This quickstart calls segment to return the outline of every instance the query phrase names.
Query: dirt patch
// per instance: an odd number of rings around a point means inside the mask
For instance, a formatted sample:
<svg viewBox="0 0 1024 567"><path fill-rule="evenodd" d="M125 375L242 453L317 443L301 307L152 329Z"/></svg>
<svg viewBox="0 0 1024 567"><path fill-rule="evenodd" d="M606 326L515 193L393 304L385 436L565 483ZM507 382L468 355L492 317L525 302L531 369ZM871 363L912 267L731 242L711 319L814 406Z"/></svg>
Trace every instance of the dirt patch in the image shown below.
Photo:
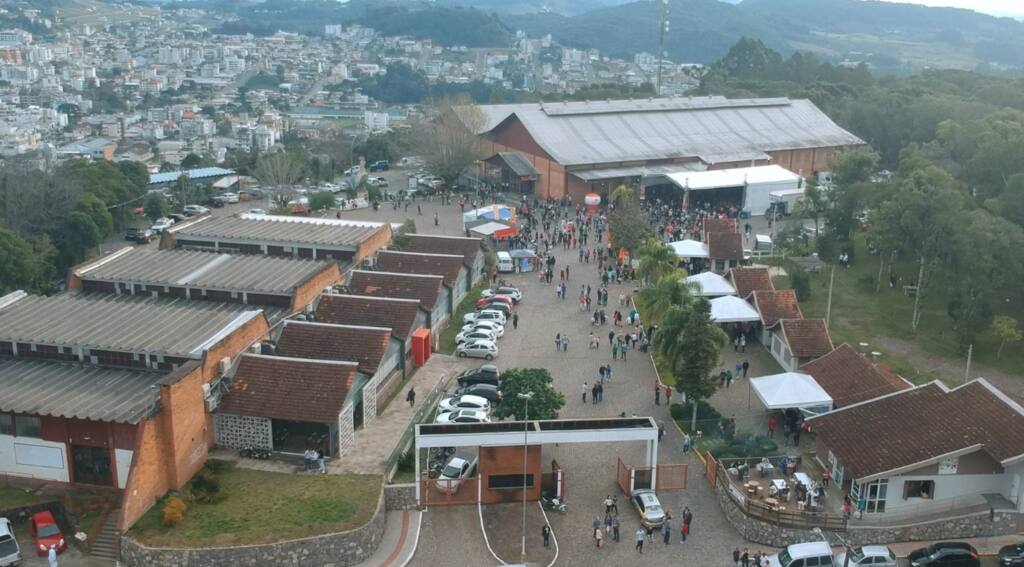
<svg viewBox="0 0 1024 567"><path fill-rule="evenodd" d="M895 352L907 359L919 368L922 373L931 374L942 380L947 386L954 387L964 382L966 366L966 360L954 360L922 351L918 346L909 341L891 337L874 337L871 341L887 350ZM1024 395L1024 383L1019 376L1015 376L1005 372L972 363L970 378L983 377L1007 393L1017 395Z"/></svg>

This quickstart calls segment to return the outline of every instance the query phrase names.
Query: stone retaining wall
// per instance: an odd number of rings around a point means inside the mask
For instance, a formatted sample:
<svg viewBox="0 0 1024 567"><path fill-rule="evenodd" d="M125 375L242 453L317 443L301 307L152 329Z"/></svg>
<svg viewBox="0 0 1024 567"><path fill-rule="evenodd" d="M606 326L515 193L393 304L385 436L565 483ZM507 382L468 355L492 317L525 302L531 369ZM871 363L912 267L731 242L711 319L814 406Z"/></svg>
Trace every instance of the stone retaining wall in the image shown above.
<svg viewBox="0 0 1024 567"><path fill-rule="evenodd" d="M902 526L884 527L848 525L842 536L851 545L886 544L898 542L987 537L1018 533L1019 514L1010 512L997 512L991 516L987 511L953 518ZM810 528L784 527L753 516L747 515L720 486L716 484L716 491L719 503L729 522L746 539L752 542L775 547L784 547L790 544L820 539ZM839 544L838 538L830 538L834 544Z"/></svg>
<svg viewBox="0 0 1024 567"><path fill-rule="evenodd" d="M121 538L121 564L127 567L147 567L158 565L165 567L220 567L225 565L244 566L302 566L315 565L327 567L346 567L360 563L372 555L379 545L384 533L386 520L385 493L382 489L374 515L367 524L349 531L281 542L272 544L216 548L175 549L146 547L127 536Z"/></svg>
<svg viewBox="0 0 1024 567"><path fill-rule="evenodd" d="M415 490L416 486L413 482L409 484L386 485L384 490L386 503L386 509L390 511L399 510L410 510L416 508L416 499Z"/></svg>

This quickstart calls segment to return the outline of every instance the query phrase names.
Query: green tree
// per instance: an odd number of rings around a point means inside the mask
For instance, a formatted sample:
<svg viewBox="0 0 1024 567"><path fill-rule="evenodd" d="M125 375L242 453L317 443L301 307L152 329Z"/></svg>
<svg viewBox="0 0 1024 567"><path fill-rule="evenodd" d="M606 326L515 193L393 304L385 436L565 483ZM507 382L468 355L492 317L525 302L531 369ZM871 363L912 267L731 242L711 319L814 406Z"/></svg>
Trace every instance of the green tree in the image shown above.
<svg viewBox="0 0 1024 567"><path fill-rule="evenodd" d="M75 211L67 216L58 235L58 249L60 253L62 265L69 266L77 263L86 258L89 252L95 250L102 241L101 233L89 215L83 212Z"/></svg>
<svg viewBox="0 0 1024 567"><path fill-rule="evenodd" d="M202 157L198 155L193 153L189 153L181 160L180 167L183 169L192 169L201 167L204 161Z"/></svg>
<svg viewBox="0 0 1024 567"><path fill-rule="evenodd" d="M314 194L309 197L309 209L313 211L326 210L335 206L335 202L334 195L328 191L322 191Z"/></svg>
<svg viewBox="0 0 1024 567"><path fill-rule="evenodd" d="M673 251L662 242L656 239L648 239L640 248L637 253L639 261L638 273L649 282L656 283L660 281L663 276L676 270L678 261Z"/></svg>
<svg viewBox="0 0 1024 567"><path fill-rule="evenodd" d="M827 211L829 207L829 199L827 193L815 182L813 178L807 180L803 196L798 200L792 214L800 218L812 219L814 226L814 234L816 238L819 233L819 224L820 220Z"/></svg>
<svg viewBox="0 0 1024 567"><path fill-rule="evenodd" d="M161 192L154 191L149 193L145 198L143 207L145 216L154 221L166 215L168 207L165 199Z"/></svg>
<svg viewBox="0 0 1024 567"><path fill-rule="evenodd" d="M40 256L31 244L17 236L14 232L4 227L0 227L0 296L19 289L29 292L41 292L46 290L48 280L49 266L45 257Z"/></svg>
<svg viewBox="0 0 1024 567"><path fill-rule="evenodd" d="M692 298L690 290L683 282L686 274L680 270L666 273L655 283L640 290L637 297L638 301L651 319L656 320L663 314L668 313L671 308L676 307L687 308Z"/></svg>
<svg viewBox="0 0 1024 567"><path fill-rule="evenodd" d="M99 232L100 239L108 237L112 234L114 225L112 216L104 202L94 195L89 193L84 193L81 197L76 205L74 210L88 215Z"/></svg>
<svg viewBox="0 0 1024 567"><path fill-rule="evenodd" d="M454 187L459 176L471 165L483 156L483 144L478 135L484 129L485 119L482 113L467 96L442 99L432 110L435 118L417 132L416 152L423 157L427 169L442 178L450 187Z"/></svg>
<svg viewBox="0 0 1024 567"><path fill-rule="evenodd" d="M612 192L611 199L612 208L608 215L608 227L611 242L615 247L620 249L624 248L632 254L640 248L644 242L655 237L655 233L647 219L640 211L634 191L627 186L620 186Z"/></svg>
<svg viewBox="0 0 1024 567"><path fill-rule="evenodd" d="M802 302L810 301L811 293L812 288L810 275L804 270L797 268L794 265L789 268L790 284L796 295L798 300Z"/></svg>
<svg viewBox="0 0 1024 567"><path fill-rule="evenodd" d="M149 173L144 164L136 161L119 161L118 167L126 178L139 190L145 190L149 182Z"/></svg>
<svg viewBox="0 0 1024 567"><path fill-rule="evenodd" d="M411 218L405 220L399 228L394 232L392 241L395 247L401 249L408 245L411 235L417 232L415 220Z"/></svg>
<svg viewBox="0 0 1024 567"><path fill-rule="evenodd" d="M1024 338L1024 333L1021 332L1017 320L1008 316L997 316L992 320L991 327L991 331L994 336L1000 340L1000 345L997 352L997 358L1001 357L1001 354L1007 342L1017 342Z"/></svg>
<svg viewBox="0 0 1024 567"><path fill-rule="evenodd" d="M723 330L710 319L710 303L704 298L697 298L689 308L674 307L666 315L654 338L656 346L676 378L676 390L685 394L687 401L693 404L694 409L691 419L691 428L696 429L696 409L700 400L706 399L714 393L719 382L714 373L718 366L720 351L728 343L728 338Z"/></svg>
<svg viewBox="0 0 1024 567"><path fill-rule="evenodd" d="M518 420L526 419L554 419L558 417L558 412L565 404L564 395L553 387L553 380L548 370L543 368L514 368L502 372L502 388L503 400L493 411L495 417L501 419L512 417ZM532 391L533 395L529 403L529 416L525 412L525 401L518 398L520 394L524 394Z"/></svg>

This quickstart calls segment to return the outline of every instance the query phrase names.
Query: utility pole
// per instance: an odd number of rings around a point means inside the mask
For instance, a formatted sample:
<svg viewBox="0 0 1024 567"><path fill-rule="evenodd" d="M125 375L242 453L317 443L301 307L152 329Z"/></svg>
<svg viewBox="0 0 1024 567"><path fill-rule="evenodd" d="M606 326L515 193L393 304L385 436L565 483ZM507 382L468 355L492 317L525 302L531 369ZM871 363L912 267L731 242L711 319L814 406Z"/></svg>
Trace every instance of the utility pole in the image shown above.
<svg viewBox="0 0 1024 567"><path fill-rule="evenodd" d="M969 380L970 370L972 360L973 348L973 344L971 344L968 351L967 356L967 360L964 381L965 385Z"/></svg>
<svg viewBox="0 0 1024 567"><path fill-rule="evenodd" d="M661 10L659 26L659 39L657 57L657 75L655 87L655 96L661 96L662 68L662 59L666 56L665 43L666 35L669 29L669 20L667 19L669 11L668 0L661 0Z"/></svg>
<svg viewBox="0 0 1024 567"><path fill-rule="evenodd" d="M826 330L829 326L830 322L830 317L832 300L834 277L835 271L835 267L833 264L831 271L827 304L825 321L826 323Z"/></svg>

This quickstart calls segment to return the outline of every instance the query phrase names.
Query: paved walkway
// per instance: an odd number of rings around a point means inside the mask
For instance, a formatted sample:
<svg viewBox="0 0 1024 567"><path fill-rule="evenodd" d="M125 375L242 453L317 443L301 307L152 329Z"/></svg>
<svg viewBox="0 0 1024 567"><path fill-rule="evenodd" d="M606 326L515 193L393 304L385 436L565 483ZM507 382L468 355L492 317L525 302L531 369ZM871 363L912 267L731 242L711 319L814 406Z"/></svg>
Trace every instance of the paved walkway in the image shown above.
<svg viewBox="0 0 1024 567"><path fill-rule="evenodd" d="M386 520L385 532L375 553L366 560L352 567L401 567L408 562L416 550L422 518L422 513L415 510L410 511L388 511Z"/></svg>

